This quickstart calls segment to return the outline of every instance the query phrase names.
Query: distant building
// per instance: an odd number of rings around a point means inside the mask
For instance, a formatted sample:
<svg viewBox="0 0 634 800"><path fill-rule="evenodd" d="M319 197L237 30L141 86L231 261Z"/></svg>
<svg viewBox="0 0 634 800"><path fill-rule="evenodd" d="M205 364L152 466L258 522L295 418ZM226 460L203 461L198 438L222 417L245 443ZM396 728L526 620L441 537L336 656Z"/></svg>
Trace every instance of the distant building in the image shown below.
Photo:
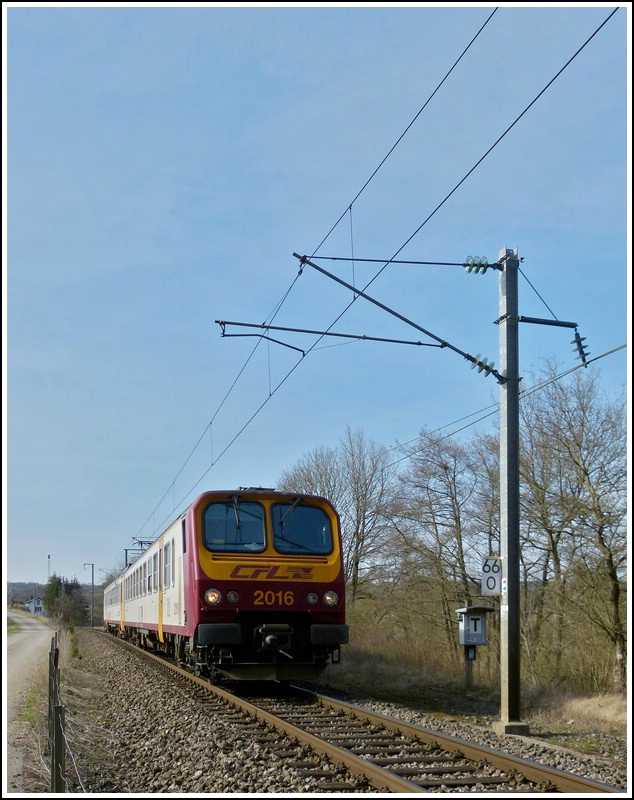
<svg viewBox="0 0 634 800"><path fill-rule="evenodd" d="M26 609L31 613L35 615L43 616L45 612L42 603L42 599L39 597L35 597L28 601L25 605Z"/></svg>

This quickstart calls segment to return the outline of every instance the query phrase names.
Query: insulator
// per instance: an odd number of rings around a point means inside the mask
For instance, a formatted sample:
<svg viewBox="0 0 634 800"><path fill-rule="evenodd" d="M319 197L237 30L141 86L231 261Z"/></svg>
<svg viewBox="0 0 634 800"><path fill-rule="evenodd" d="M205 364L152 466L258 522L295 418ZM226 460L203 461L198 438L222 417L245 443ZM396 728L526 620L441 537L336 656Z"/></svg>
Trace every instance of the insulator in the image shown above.
<svg viewBox="0 0 634 800"><path fill-rule="evenodd" d="M465 262L464 267L467 272L471 273L471 272L484 274L488 268L488 261L486 257L476 257L468 256Z"/></svg>
<svg viewBox="0 0 634 800"><path fill-rule="evenodd" d="M581 360L585 367L587 366L586 359L590 352L585 350L583 343L586 339L586 337L581 337L577 331L575 331L575 339L570 342L576 345L576 349L578 353L577 358Z"/></svg>
<svg viewBox="0 0 634 800"><path fill-rule="evenodd" d="M485 371L487 376L494 371L494 362L489 362L486 358L482 359L479 353L475 358L471 365L471 369L477 368L479 373Z"/></svg>

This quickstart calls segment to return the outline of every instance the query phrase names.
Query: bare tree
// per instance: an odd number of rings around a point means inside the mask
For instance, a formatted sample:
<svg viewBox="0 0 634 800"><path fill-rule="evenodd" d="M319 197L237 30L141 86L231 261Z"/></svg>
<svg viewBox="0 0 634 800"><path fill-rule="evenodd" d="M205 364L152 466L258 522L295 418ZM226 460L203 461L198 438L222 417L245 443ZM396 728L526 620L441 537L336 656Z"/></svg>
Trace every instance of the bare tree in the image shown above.
<svg viewBox="0 0 634 800"><path fill-rule="evenodd" d="M474 460L468 448L433 432L422 430L415 450L410 450L409 466L401 476L402 494L400 500L399 530L407 548L417 556L420 567L434 584L438 601L437 608L428 610L432 623L442 618L447 646L450 652L456 653L455 614L451 608L456 601L469 605L478 588L473 572L475 563L470 552L475 528L471 511L475 487Z"/></svg>
<svg viewBox="0 0 634 800"><path fill-rule="evenodd" d="M523 475L524 553L533 552L535 569L529 583L535 599L533 620L526 630L526 643L536 649L543 625L549 620L553 636L550 642L550 664L556 678L561 668L567 627L573 627L578 638L581 621L611 642L614 648L613 687L621 691L625 688L626 638L623 616L624 573L626 564L625 500L626 490L626 436L623 399L611 404L600 394L597 374L576 373L566 381L555 380L556 368L550 363L545 370L546 387L522 401L524 428L522 471ZM551 618L546 620L546 608Z"/></svg>
<svg viewBox="0 0 634 800"><path fill-rule="evenodd" d="M391 503L395 479L395 469L390 464L389 453L385 447L369 442L360 430L352 431L349 427L338 449L317 448L306 456L294 467L282 473L278 486L285 490L320 493L332 502L341 517L345 575L350 587L350 599L354 601L363 585L383 566L383 549L389 535L390 527L387 511Z"/></svg>
<svg viewBox="0 0 634 800"><path fill-rule="evenodd" d="M541 390L524 393L519 406L522 417L521 480L522 657L534 682L569 682L599 691L625 688L627 639L625 620L626 563L626 424L623 398L611 403L600 393L598 374L583 370L562 381L554 365L547 364L540 378ZM482 434L462 443L423 428L416 446L404 450L408 463L399 475L388 450L367 440L361 431L348 430L337 448L318 448L281 476L281 488L302 492L314 492L328 497L339 511L342 522L346 576L352 599L365 599L357 606L371 634L380 628L383 645L390 641L393 653L406 656L408 644L413 659L455 660L459 657L454 606L472 603L478 595L482 557L499 553L499 441L496 435ZM486 648L492 681L496 665L494 648Z"/></svg>
<svg viewBox="0 0 634 800"><path fill-rule="evenodd" d="M500 449L498 437L490 434L478 434L467 446L469 451L470 465L473 481L473 493L470 499L469 509L473 533L472 538L475 549L481 559L486 556L500 554L500 527L499 516L500 502L499 495L500 479L499 456Z"/></svg>
<svg viewBox="0 0 634 800"><path fill-rule="evenodd" d="M416 518L419 524L418 536L436 555L439 569L448 576L456 589L460 589L465 601L469 602L474 590L473 561L468 565L468 541L473 530L469 513L474 487L473 461L468 449L463 445L431 432L422 430L416 450L411 456L409 468L401 478L410 500L415 503Z"/></svg>

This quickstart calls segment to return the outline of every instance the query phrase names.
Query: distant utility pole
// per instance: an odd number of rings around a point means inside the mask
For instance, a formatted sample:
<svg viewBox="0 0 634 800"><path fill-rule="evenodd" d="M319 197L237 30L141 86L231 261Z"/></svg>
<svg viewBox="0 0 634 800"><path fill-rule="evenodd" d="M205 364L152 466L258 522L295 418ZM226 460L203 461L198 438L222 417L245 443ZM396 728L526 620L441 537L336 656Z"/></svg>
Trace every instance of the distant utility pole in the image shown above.
<svg viewBox="0 0 634 800"><path fill-rule="evenodd" d="M84 568L87 566L91 566L91 628L93 628L94 606L94 563L88 562L84 562Z"/></svg>
<svg viewBox="0 0 634 800"><path fill-rule="evenodd" d="M530 726L520 722L520 572L519 568L520 552L519 525L520 521L519 500L519 405L518 282L519 260L517 250L502 248L499 263L503 265L499 278L499 328L500 374L506 379L500 382L500 539L503 573L500 615L501 637L500 648L501 676L501 700L500 721L492 725L498 733L527 734Z"/></svg>

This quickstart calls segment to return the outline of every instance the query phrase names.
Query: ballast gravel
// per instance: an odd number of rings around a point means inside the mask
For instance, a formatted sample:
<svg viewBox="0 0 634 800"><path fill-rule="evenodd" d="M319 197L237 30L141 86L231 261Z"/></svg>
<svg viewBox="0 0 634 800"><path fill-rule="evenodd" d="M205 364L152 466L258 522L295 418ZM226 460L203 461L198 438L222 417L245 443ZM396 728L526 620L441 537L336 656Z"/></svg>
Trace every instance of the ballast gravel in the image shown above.
<svg viewBox="0 0 634 800"><path fill-rule="evenodd" d="M66 770L69 793L204 793L208 794L297 793L342 793L346 784L353 793L377 793L376 789L364 785L341 768L276 732L262 730L254 734L247 717L231 710L227 719L214 701L204 703L107 638L85 629L75 632L77 656L65 670L62 664L62 702L66 707L68 753ZM593 779L624 790L627 785L628 742L618 737L602 736L603 758L584 755L529 737L497 735L484 724L474 725L370 699L346 696L347 701L399 719ZM290 756L280 754L285 747L293 751Z"/></svg>
<svg viewBox="0 0 634 800"><path fill-rule="evenodd" d="M106 793L278 793L282 794L324 792L324 783L348 784L354 792L374 792L342 769L274 731L268 736L265 728L253 733L250 718L229 707L198 700L166 675L161 674L113 641L79 630L75 635L80 641L81 662L72 671L81 671L81 682L75 673L66 689L62 678L62 703L66 704L67 738L72 755L66 770L69 792ZM291 753L287 757L277 754L281 748ZM306 773L319 769L318 777ZM223 707L232 719L224 719ZM292 766L300 761L305 767ZM72 683L83 685L75 689Z"/></svg>
<svg viewBox="0 0 634 800"><path fill-rule="evenodd" d="M488 729L486 721L476 725L453 720L441 719L432 714L421 713L400 705L380 702L369 699L348 697L347 701L376 712L416 725L469 741L553 768L581 776L616 788L625 789L627 782L628 745L624 738L595 734L605 758L580 753L555 745L549 745L535 738L515 735L500 735Z"/></svg>

